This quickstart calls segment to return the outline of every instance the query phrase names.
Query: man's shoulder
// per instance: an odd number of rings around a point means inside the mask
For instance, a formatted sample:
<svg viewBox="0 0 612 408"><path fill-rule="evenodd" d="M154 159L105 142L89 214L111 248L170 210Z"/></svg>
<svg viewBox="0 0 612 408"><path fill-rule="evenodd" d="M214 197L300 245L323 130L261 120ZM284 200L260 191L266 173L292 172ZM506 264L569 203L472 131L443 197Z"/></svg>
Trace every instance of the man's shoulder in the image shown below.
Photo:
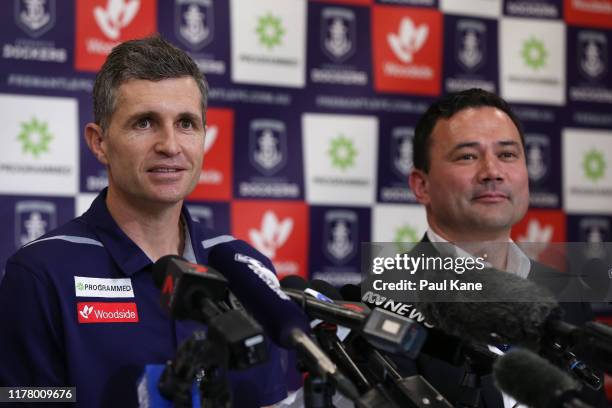
<svg viewBox="0 0 612 408"><path fill-rule="evenodd" d="M103 244L98 240L92 228L86 223L82 217L78 217L39 237L39 238L24 245L18 250L8 259L7 266L11 264L19 264L23 266L36 268L45 265L51 265L57 263L68 263L67 260L72 256L84 255L88 252L86 248L103 248Z"/></svg>

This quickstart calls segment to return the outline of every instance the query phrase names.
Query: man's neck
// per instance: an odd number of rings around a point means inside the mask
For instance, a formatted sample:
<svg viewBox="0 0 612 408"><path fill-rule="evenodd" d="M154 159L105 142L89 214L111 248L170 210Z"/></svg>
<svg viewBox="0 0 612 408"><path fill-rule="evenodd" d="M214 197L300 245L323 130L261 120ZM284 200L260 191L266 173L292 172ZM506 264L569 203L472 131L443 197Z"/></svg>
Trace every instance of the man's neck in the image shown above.
<svg viewBox="0 0 612 408"><path fill-rule="evenodd" d="M180 217L181 213L182 202L170 205L161 205L153 208L150 202L139 204L126 199L119 193L109 188L106 200L107 207L111 215L122 231L143 250L148 257L154 262L166 254L182 254L184 247L184 233Z"/></svg>
<svg viewBox="0 0 612 408"><path fill-rule="evenodd" d="M470 254L474 256L482 256L486 255L485 259L494 267L501 270L506 270L508 257L508 242L511 242L509 231L506 233L485 233L474 231L467 233L455 233L448 230L442 231L436 224L430 224L429 227L440 239L456 245Z"/></svg>

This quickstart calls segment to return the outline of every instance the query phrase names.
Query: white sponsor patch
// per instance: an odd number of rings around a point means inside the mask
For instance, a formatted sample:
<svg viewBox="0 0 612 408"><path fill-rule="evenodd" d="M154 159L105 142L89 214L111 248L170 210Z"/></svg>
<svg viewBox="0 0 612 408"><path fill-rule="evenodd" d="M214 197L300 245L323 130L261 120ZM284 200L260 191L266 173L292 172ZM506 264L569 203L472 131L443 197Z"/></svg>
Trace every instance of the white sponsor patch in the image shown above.
<svg viewBox="0 0 612 408"><path fill-rule="evenodd" d="M75 293L76 297L89 297L112 298L133 298L134 296L132 284L130 278L121 278L117 279L84 277L76 276L74 277L75 285Z"/></svg>

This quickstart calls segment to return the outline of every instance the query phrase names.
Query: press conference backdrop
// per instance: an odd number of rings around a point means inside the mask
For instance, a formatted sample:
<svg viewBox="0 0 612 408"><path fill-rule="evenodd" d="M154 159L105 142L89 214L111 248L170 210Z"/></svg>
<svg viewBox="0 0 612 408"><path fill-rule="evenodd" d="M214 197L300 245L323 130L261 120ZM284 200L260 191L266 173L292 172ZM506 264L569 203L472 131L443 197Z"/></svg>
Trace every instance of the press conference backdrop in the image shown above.
<svg viewBox="0 0 612 408"><path fill-rule="evenodd" d="M427 228L423 210L406 184L411 162L413 131L417 118L436 97L473 86L497 92L511 103L524 125L532 208L512 234L517 241L612 241L612 0L329 0L3 0L0 13L0 135L0 264L20 246L83 212L107 181L106 171L89 152L83 139L84 124L92 120L91 92L94 76L112 47L122 41L158 33L191 54L211 82L204 166L199 183L188 202L193 215L213 228L241 237L270 257L281 275L293 273L309 278L323 278L337 285L359 280L359 242L370 241L417 241Z"/></svg>

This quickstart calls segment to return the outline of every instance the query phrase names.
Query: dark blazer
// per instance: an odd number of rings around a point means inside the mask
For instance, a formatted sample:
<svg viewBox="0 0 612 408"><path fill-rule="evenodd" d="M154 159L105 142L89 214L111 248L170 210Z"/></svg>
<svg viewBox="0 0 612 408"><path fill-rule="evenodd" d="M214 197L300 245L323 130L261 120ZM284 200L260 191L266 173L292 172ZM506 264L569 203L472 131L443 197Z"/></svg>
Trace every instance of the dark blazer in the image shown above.
<svg viewBox="0 0 612 408"><path fill-rule="evenodd" d="M459 401L461 389L459 385L465 372L464 367L452 365L435 357L422 353L415 361L399 356L393 358L403 376L419 374L423 376L443 395L455 406ZM480 376L480 402L479 407L486 408L504 408L503 399L499 390L495 387L492 374ZM575 325L581 325L593 319L593 314L589 303L559 303L565 313L564 320ZM558 272L553 269L532 260L530 272L528 278L536 282ZM591 390L584 387L584 399L592 405L599 407L608 407L603 389L597 392ZM438 253L432 254L433 249L431 245L417 245L410 253L424 253L428 255L438 255ZM426 233L420 243L429 244Z"/></svg>

